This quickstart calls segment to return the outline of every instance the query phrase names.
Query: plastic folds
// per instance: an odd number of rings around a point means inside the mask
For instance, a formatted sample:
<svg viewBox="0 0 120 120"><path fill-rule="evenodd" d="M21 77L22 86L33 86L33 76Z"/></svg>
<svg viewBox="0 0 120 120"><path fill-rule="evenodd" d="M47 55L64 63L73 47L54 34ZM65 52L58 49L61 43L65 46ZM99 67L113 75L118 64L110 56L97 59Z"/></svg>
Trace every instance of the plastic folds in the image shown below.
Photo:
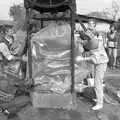
<svg viewBox="0 0 120 120"><path fill-rule="evenodd" d="M62 94L70 90L71 82L71 63L70 65L71 57L71 51L70 47L71 43L71 30L70 25L64 22L60 22L62 23L58 23L50 24L48 27L44 28L35 34L32 38L32 47L33 65L32 63L33 71L33 78L35 82L35 85L37 85L40 91L49 91L47 90L54 92L61 94ZM87 76L88 72L88 70L84 68L77 65L75 65L75 83L79 83Z"/></svg>

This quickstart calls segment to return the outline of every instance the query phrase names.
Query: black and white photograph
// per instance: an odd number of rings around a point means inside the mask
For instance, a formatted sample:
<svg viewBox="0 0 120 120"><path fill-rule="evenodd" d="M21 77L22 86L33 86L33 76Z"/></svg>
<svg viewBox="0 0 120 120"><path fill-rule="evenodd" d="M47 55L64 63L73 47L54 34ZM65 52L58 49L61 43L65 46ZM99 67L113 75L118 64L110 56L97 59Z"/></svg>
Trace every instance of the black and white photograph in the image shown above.
<svg viewBox="0 0 120 120"><path fill-rule="evenodd" d="M120 120L120 0L1 0L0 3L0 120Z"/></svg>

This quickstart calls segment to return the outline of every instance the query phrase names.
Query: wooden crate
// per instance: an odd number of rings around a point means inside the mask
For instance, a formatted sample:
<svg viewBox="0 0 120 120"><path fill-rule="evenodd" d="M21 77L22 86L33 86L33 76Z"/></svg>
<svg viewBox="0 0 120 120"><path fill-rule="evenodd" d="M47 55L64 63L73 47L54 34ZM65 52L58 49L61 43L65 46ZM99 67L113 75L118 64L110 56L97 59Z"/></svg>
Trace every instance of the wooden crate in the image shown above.
<svg viewBox="0 0 120 120"><path fill-rule="evenodd" d="M33 92L31 96L32 96L32 103L34 108L57 108L55 109L59 108L57 109L61 108L66 109L71 109L75 108L75 106L72 102L73 99L72 94L68 93L63 94L49 93L45 93Z"/></svg>

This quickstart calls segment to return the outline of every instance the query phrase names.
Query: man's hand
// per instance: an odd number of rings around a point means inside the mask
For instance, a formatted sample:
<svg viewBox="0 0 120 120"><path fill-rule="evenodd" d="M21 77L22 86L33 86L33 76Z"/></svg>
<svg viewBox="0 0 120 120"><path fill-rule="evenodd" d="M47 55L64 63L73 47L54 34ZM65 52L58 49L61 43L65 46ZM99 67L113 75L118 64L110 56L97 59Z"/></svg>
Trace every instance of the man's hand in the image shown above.
<svg viewBox="0 0 120 120"><path fill-rule="evenodd" d="M24 61L28 61L28 57L24 55L22 57L23 62Z"/></svg>
<svg viewBox="0 0 120 120"><path fill-rule="evenodd" d="M92 57L87 57L77 56L75 60L76 62L87 61L93 63L91 64L96 64L97 62L95 58L91 56Z"/></svg>
<svg viewBox="0 0 120 120"><path fill-rule="evenodd" d="M77 62L84 61L85 60L84 57L80 56L77 56L75 60Z"/></svg>
<svg viewBox="0 0 120 120"><path fill-rule="evenodd" d="M11 60L14 61L21 61L23 59L20 57L14 56L13 55ZM9 61L10 61L10 60L9 59Z"/></svg>

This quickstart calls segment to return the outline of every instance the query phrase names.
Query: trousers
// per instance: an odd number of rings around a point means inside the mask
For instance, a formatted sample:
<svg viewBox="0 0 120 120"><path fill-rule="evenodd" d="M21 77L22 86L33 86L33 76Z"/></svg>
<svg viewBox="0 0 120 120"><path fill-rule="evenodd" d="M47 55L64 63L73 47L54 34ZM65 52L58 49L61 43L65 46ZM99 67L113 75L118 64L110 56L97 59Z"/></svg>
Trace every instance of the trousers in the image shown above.
<svg viewBox="0 0 120 120"><path fill-rule="evenodd" d="M103 81L104 75L106 71L107 67L107 63L103 63L95 65L95 91L97 100L97 104L103 104L103 95L104 97L103 90Z"/></svg>
<svg viewBox="0 0 120 120"><path fill-rule="evenodd" d="M109 51L108 56L109 54L109 61L110 59L109 63L110 61L110 67L113 66L117 65L116 64L117 54L117 48L108 48L108 53ZM112 59L113 57L113 61Z"/></svg>

